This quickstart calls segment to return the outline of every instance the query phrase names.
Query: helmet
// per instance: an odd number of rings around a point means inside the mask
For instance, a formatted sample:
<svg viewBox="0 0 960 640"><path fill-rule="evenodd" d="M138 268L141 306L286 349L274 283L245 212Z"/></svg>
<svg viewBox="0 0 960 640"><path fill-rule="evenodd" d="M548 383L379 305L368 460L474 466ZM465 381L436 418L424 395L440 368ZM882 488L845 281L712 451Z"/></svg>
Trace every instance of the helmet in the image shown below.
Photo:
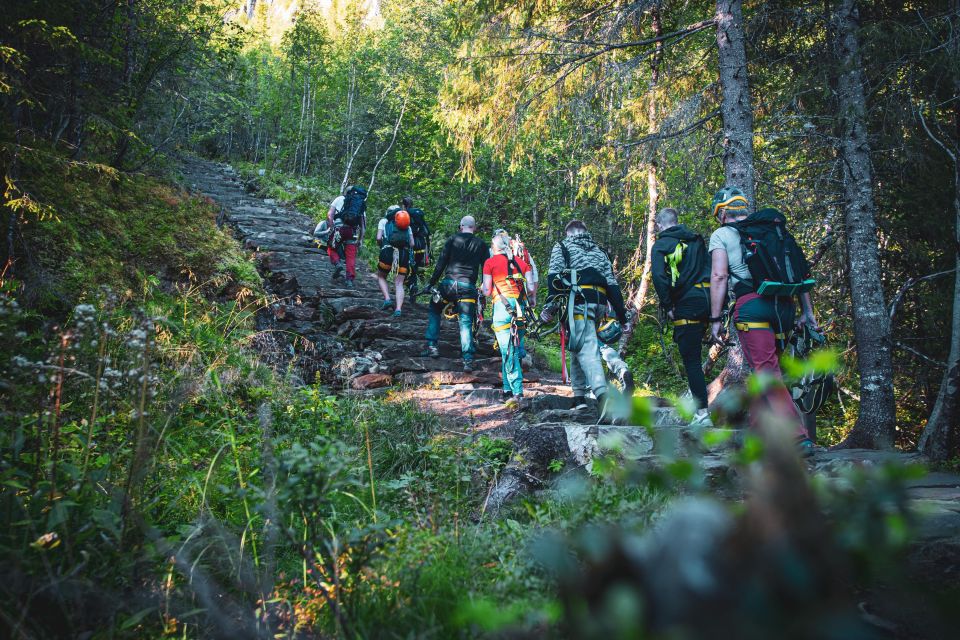
<svg viewBox="0 0 960 640"><path fill-rule="evenodd" d="M401 210L395 213L394 219L394 223L397 228L401 230L405 230L409 227L410 223L410 216L408 212L404 210Z"/></svg>
<svg viewBox="0 0 960 640"><path fill-rule="evenodd" d="M721 208L735 211L740 210L747 210L749 203L745 194L741 189L731 186L726 186L717 191L713 198L711 205L712 212L714 217L719 221Z"/></svg>
<svg viewBox="0 0 960 640"><path fill-rule="evenodd" d="M597 337L603 344L610 345L617 343L622 336L622 328L619 322L614 318L609 318L598 327L597 332Z"/></svg>
<svg viewBox="0 0 960 640"><path fill-rule="evenodd" d="M394 215L403 208L397 205L392 205L387 209L386 213L386 217L389 218L389 217Z"/></svg>

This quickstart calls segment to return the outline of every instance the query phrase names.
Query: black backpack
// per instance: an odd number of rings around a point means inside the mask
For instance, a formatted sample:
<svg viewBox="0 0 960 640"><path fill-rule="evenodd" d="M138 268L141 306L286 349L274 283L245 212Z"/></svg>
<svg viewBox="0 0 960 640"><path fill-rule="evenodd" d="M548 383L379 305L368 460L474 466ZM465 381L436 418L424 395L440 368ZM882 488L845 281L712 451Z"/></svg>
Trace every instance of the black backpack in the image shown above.
<svg viewBox="0 0 960 640"><path fill-rule="evenodd" d="M347 192L344 197L344 203L339 218L347 225L355 228L359 227L366 209L367 190L359 186L352 186Z"/></svg>
<svg viewBox="0 0 960 640"><path fill-rule="evenodd" d="M781 296L794 295L810 290L815 283L810 277L810 268L801 248L787 229L785 216L774 208L765 208L740 221L727 224L739 232L744 260L749 269L755 290L762 295Z"/></svg>
<svg viewBox="0 0 960 640"><path fill-rule="evenodd" d="M425 219L425 213L421 208L414 208L407 209L411 219L411 229L415 238L425 237L430 234Z"/></svg>

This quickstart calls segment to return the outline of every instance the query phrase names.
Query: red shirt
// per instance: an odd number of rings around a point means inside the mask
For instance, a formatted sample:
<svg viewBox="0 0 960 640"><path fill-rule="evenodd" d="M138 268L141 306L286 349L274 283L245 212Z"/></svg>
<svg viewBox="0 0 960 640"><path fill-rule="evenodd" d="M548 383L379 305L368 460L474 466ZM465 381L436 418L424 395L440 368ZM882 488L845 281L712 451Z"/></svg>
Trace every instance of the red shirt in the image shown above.
<svg viewBox="0 0 960 640"><path fill-rule="evenodd" d="M519 257L514 259L515 265L511 265L505 254L498 254L486 260L483 267L483 276L490 275L493 280L493 297L496 301L501 294L509 298L519 298L521 282L512 278L507 278L508 274L521 276L532 271L530 266ZM516 268L519 267L519 274Z"/></svg>

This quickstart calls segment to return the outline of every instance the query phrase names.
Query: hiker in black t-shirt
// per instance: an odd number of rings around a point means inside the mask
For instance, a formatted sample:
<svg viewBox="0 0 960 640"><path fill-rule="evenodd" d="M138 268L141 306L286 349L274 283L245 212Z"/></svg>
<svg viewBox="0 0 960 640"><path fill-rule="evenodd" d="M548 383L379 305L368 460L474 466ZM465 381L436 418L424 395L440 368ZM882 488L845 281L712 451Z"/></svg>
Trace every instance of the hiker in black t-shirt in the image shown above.
<svg viewBox="0 0 960 640"><path fill-rule="evenodd" d="M474 342L473 327L478 299L477 283L483 263L490 255L487 245L475 235L476 223L472 216L466 216L461 219L458 233L449 238L445 244L428 286L429 290L438 287L439 294L430 302L428 323L425 336L427 345L421 356L437 357L439 353L438 345L441 315L445 306L451 302L456 306L460 333L460 344L465 370L472 371L475 347Z"/></svg>

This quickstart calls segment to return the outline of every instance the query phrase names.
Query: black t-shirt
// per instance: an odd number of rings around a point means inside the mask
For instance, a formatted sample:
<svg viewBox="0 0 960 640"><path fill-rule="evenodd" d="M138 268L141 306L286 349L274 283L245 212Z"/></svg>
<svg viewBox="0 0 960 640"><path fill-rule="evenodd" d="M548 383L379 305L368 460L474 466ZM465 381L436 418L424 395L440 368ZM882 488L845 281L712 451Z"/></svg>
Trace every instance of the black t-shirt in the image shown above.
<svg viewBox="0 0 960 640"><path fill-rule="evenodd" d="M431 281L432 286L443 276L462 282L476 283L483 263L490 256L488 247L480 238L471 233L459 232L447 240L433 274Z"/></svg>

